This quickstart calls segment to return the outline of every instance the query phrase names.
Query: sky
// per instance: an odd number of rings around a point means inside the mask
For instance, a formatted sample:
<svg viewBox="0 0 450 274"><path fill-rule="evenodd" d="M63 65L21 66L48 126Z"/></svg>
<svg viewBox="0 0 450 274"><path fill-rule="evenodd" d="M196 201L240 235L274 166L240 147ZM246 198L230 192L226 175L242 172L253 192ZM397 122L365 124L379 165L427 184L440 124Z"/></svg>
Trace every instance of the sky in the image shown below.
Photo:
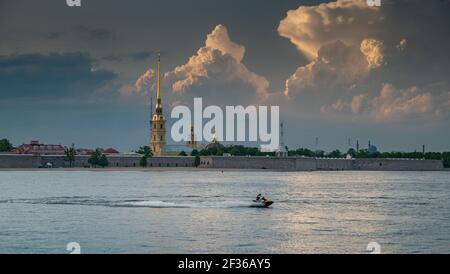
<svg viewBox="0 0 450 274"><path fill-rule="evenodd" d="M381 0L381 7L371 7L363 0L311 1L269 0L231 0L155 1L133 0L82 0L82 7L68 7L65 0L0 0L0 138L8 138L16 146L34 139L46 143L69 145L73 143L79 148L113 147L122 151L132 151L149 142L150 97L155 94L155 74L157 54L161 53L164 114L171 125L170 112L175 105L191 105L194 97L203 97L204 104L224 105L278 105L284 126L285 143L291 149L300 147L315 148L315 139L319 139L319 149L332 150L337 148L344 151L359 141L361 148L370 141L382 151L419 151L425 143L428 150L450 151L450 54L450 0Z"/></svg>

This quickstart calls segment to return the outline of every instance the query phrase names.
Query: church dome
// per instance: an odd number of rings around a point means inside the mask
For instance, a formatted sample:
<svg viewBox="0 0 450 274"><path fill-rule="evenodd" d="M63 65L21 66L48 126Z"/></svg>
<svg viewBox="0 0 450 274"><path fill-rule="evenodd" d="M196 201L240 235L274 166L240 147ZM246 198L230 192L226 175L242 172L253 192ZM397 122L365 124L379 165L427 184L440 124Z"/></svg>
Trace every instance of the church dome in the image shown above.
<svg viewBox="0 0 450 274"><path fill-rule="evenodd" d="M205 149L218 148L224 148L224 146L218 142L212 142L208 144L207 144L205 148Z"/></svg>

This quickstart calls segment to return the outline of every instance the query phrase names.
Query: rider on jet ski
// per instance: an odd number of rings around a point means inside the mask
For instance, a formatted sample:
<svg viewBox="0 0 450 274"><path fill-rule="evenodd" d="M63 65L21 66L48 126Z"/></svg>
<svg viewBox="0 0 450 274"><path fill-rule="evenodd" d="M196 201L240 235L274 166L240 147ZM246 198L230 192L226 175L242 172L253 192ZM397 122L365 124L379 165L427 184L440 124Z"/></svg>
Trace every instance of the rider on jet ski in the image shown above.
<svg viewBox="0 0 450 274"><path fill-rule="evenodd" d="M258 194L256 197L256 201L261 201L259 200L266 201L266 199L264 196L263 198L261 194Z"/></svg>

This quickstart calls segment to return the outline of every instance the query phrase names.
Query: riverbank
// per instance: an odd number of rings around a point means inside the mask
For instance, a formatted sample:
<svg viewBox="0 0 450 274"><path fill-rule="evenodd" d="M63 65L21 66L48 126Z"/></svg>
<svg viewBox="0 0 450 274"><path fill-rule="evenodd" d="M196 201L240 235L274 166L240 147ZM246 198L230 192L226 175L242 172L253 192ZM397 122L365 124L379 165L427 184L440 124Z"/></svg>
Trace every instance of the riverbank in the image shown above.
<svg viewBox="0 0 450 274"><path fill-rule="evenodd" d="M200 156L200 159L189 156L177 156L163 157L155 156L147 159L147 167L152 170L197 170L196 165L199 165L198 169L213 170L261 170L296 171L340 171L344 170L391 171L425 171L444 170L443 160L405 159L396 159L374 158L363 159L329 158L285 157L232 156ZM46 167L57 168L67 168L70 166L83 170L91 168L88 155L76 155L74 161L69 163L65 155L36 155L14 154L0 154L0 168L7 168L34 169ZM115 170L141 170L141 160L142 156L138 155L118 154L113 155L107 155L108 168Z"/></svg>
<svg viewBox="0 0 450 274"><path fill-rule="evenodd" d="M296 171L294 170L266 169L240 169L228 168L224 169L216 168L173 167L164 168L160 167L148 168L125 167L121 168L114 167L98 168L85 168L75 167L73 168L0 168L0 172L17 171L49 172L47 171L56 172L68 172L66 171L77 172L89 171L92 172L207 172L216 173L239 172L284 172L288 173L297 172L311 172L330 171L328 170ZM450 172L450 168L445 168L441 170L433 170L438 171ZM411 170L408 172L422 172L422 170ZM362 171L360 170L340 170L343 171Z"/></svg>
<svg viewBox="0 0 450 274"><path fill-rule="evenodd" d="M43 172L47 171L58 172L64 172L68 171L79 172L83 171L100 172L127 172L131 171L150 172L220 172L250 172L254 171L263 172L283 172L283 170L269 169L227 169L211 168L179 167L155 167L151 168L133 167L122 167L90 168L85 168L76 167L72 168L0 168L0 172L5 171L30 171Z"/></svg>

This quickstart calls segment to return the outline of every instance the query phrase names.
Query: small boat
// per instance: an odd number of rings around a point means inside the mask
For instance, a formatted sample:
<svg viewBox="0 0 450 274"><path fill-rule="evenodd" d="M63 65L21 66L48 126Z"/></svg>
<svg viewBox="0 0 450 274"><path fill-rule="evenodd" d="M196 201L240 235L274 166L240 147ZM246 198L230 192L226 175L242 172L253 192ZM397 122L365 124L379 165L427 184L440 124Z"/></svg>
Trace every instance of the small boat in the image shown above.
<svg viewBox="0 0 450 274"><path fill-rule="evenodd" d="M262 199L258 200L253 200L254 206L257 207L268 207L274 203L273 201L266 199Z"/></svg>

